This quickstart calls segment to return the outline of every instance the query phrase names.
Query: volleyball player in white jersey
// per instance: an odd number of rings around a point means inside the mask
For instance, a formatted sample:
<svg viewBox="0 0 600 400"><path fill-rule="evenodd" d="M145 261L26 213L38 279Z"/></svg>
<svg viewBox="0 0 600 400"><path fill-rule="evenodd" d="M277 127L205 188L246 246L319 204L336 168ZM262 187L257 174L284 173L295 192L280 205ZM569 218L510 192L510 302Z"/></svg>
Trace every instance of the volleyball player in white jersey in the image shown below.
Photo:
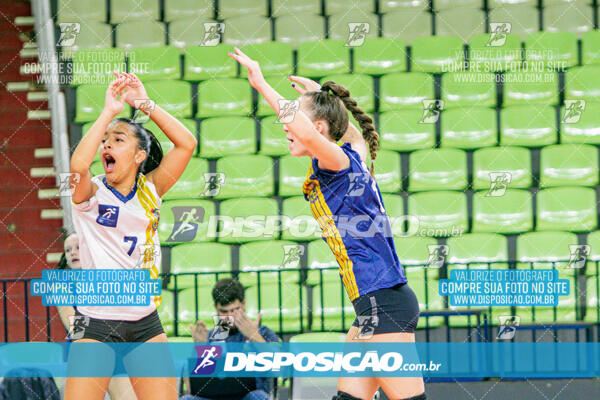
<svg viewBox="0 0 600 400"><path fill-rule="evenodd" d="M157 232L161 198L181 176L196 148L197 140L189 130L157 104L145 100L148 96L140 80L133 74L122 73L107 88L104 109L89 131L81 140L71 157L70 170L72 174L80 174L72 196L73 220L79 237L81 268L86 269L149 269L151 278L158 278L160 263L160 245ZM76 314L89 317L89 324L83 327L83 337L74 342L168 342L156 310L161 298L156 295L147 306L77 306ZM160 399L177 399L176 378L129 377L139 400ZM103 400L110 377L67 377L65 399ZM125 102L133 107L142 104L141 110L147 114L174 144L174 148L163 156L160 144L151 132L129 119L115 118L122 110ZM106 174L92 177L89 169L101 144L100 155Z"/></svg>

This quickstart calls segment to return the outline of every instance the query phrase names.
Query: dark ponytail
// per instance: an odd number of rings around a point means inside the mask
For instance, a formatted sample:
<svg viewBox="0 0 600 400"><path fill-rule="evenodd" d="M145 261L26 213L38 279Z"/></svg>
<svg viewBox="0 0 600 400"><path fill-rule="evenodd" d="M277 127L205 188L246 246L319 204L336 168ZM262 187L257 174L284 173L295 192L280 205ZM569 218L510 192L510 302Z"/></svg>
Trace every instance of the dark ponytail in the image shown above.
<svg viewBox="0 0 600 400"><path fill-rule="evenodd" d="M140 166L137 172L145 175L157 168L162 160L163 156L163 151L160 143L153 133L134 120L126 118L118 118L115 120L127 123L133 127L136 136L138 140L138 148L147 152L147 156Z"/></svg>
<svg viewBox="0 0 600 400"><path fill-rule="evenodd" d="M327 81L322 86L322 91L329 92L339 98L347 110L351 112L354 118L359 124L360 128L362 131L362 135L369 147L371 162L370 172L373 177L374 174L374 165L373 161L376 159L377 153L379 136L374 127L372 118L367 114L358 106L356 101L351 97L348 89L332 81Z"/></svg>

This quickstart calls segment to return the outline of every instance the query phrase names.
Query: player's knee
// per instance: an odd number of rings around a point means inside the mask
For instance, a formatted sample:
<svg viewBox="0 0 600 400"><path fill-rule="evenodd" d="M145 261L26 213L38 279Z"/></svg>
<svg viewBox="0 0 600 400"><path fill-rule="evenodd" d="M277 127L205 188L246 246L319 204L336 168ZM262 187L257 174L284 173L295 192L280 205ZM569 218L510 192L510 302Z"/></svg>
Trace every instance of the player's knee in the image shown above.
<svg viewBox="0 0 600 400"><path fill-rule="evenodd" d="M332 400L363 400L347 393L342 391L338 391L336 396L332 397Z"/></svg>

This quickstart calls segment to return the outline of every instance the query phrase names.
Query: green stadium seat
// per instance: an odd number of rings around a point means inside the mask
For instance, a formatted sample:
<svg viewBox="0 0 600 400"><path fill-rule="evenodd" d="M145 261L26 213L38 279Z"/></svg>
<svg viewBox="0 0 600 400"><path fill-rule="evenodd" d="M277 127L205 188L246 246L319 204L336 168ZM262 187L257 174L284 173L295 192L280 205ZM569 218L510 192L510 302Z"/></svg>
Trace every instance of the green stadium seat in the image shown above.
<svg viewBox="0 0 600 400"><path fill-rule="evenodd" d="M311 212L310 205L304 198L304 196L295 196L282 200L282 232L281 236L282 240L302 241L313 240L320 238L322 231L318 223L313 216Z"/></svg>
<svg viewBox="0 0 600 400"><path fill-rule="evenodd" d="M161 46L159 47L153 47L137 48L129 53L129 71L134 73L144 82L151 80L170 79L178 79L181 77L180 66L180 52L175 48L171 46Z"/></svg>
<svg viewBox="0 0 600 400"><path fill-rule="evenodd" d="M508 268L504 262L508 261L508 257L507 240L505 236L495 233L469 233L458 237L451 237L447 239L448 253L446 260L450 269L460 269L489 268L493 269L502 268Z"/></svg>
<svg viewBox="0 0 600 400"><path fill-rule="evenodd" d="M265 155L274 156L282 156L288 154L289 150L289 143L283 130L282 124L275 123L278 117L275 115L261 119L260 148L260 153Z"/></svg>
<svg viewBox="0 0 600 400"><path fill-rule="evenodd" d="M197 198L207 196L205 193L206 179L210 179L205 175L209 173L209 168L207 160L192 157L182 175L168 192L163 196L163 200L176 199Z"/></svg>
<svg viewBox="0 0 600 400"><path fill-rule="evenodd" d="M174 245L182 243L197 242L214 241L216 237L217 224L214 218L216 214L215 204L209 200L184 199L178 200L166 201L162 204L158 231L161 244L166 245Z"/></svg>
<svg viewBox="0 0 600 400"><path fill-rule="evenodd" d="M367 13L374 12L374 3L370 0L353 0L349 3L348 1L342 0L327 0L324 4L324 14L329 16L340 13L345 12L360 12Z"/></svg>
<svg viewBox="0 0 600 400"><path fill-rule="evenodd" d="M489 11L489 22L502 24L509 23L511 24L510 33L524 39L529 35L538 31L539 27L539 14L535 4L531 5L524 3L522 4L506 4L501 7L494 8Z"/></svg>
<svg viewBox="0 0 600 400"><path fill-rule="evenodd" d="M169 23L169 44L178 48L185 48L189 46L201 46L206 43L212 44L213 40L212 36L206 36L207 30L215 30L215 21L209 17L201 18L192 17L190 18L186 18L174 20ZM215 46L206 46L210 48Z"/></svg>
<svg viewBox="0 0 600 400"><path fill-rule="evenodd" d="M86 23L91 21L102 22L106 22L106 2L94 0L57 0L57 23L83 22Z"/></svg>
<svg viewBox="0 0 600 400"><path fill-rule="evenodd" d="M319 77L335 73L348 73L350 70L350 58L348 48L344 46L344 41L328 39L315 42L309 42L298 44L297 69L297 74L302 76L313 77Z"/></svg>
<svg viewBox="0 0 600 400"><path fill-rule="evenodd" d="M578 319L577 312L577 294L581 291L586 290L583 288L579 288L574 277L561 277L561 279L568 279L569 283L569 294L565 296L559 296L558 304L556 307L552 306L540 307L518 307L518 315L521 317L520 324L543 323L557 323L573 322Z"/></svg>
<svg viewBox="0 0 600 400"><path fill-rule="evenodd" d="M375 179L379 188L382 193L394 193L400 191L402 187L402 178L400 156L398 152L383 150L379 150L376 155L374 173Z"/></svg>
<svg viewBox="0 0 600 400"><path fill-rule="evenodd" d="M249 2L245 0L219 0L219 17L222 19L241 16L267 16L267 1L263 0L253 1Z"/></svg>
<svg viewBox="0 0 600 400"><path fill-rule="evenodd" d="M563 144L544 147L541 151L540 160L540 187L563 186L575 185L580 186L597 186L599 181L598 149L593 146L582 144Z"/></svg>
<svg viewBox="0 0 600 400"><path fill-rule="evenodd" d="M553 107L544 105L521 105L503 108L500 113L500 145L513 146L539 147L557 142L556 112Z"/></svg>
<svg viewBox="0 0 600 400"><path fill-rule="evenodd" d="M286 15L277 17L275 21L275 37L277 42L290 44L295 47L304 42L315 42L325 38L325 18L319 15L303 14L305 15ZM303 29L297 28L300 23Z"/></svg>
<svg viewBox="0 0 600 400"><path fill-rule="evenodd" d="M342 284L337 271L322 271L337 275L337 280L324 280L323 287L319 286L315 286L312 292L313 296L312 301L312 329L317 330L330 331L334 330L339 331L349 329L356 317L354 309Z"/></svg>
<svg viewBox="0 0 600 400"><path fill-rule="evenodd" d="M517 5L518 4L522 5L537 6L538 1L536 0L488 0L488 6L490 9L493 8L505 6Z"/></svg>
<svg viewBox="0 0 600 400"><path fill-rule="evenodd" d="M432 75L419 72L407 72L405 73L397 73L385 75L380 79L380 99L379 110L382 112L396 109L409 108L416 108L423 109L423 100L430 99L434 99L434 85Z"/></svg>
<svg viewBox="0 0 600 400"><path fill-rule="evenodd" d="M402 265L406 268L412 268L409 266L424 266L428 264L432 247L437 245L437 240L432 237L424 237L413 235L414 236L394 237L394 242L398 257Z"/></svg>
<svg viewBox="0 0 600 400"><path fill-rule="evenodd" d="M465 8L453 7L439 11L436 15L436 35L455 35L460 37L464 42L468 42L475 35L485 33L486 29L485 12L480 8ZM438 0L435 4L440 4Z"/></svg>
<svg viewBox="0 0 600 400"><path fill-rule="evenodd" d="M291 86L291 82L287 76L272 76L267 78L270 85L284 98L288 100L294 100L299 97L299 93ZM259 95L257 105L256 115L259 116L275 115L275 112L263 97ZM283 134L285 140L285 133L282 133L283 124L279 123L274 123L280 135ZM287 139L286 141L286 149L287 147Z"/></svg>
<svg viewBox="0 0 600 400"><path fill-rule="evenodd" d="M597 228L597 211L596 207L597 201L596 194L594 189L581 187L556 187L542 190L538 192L536 200L537 206L537 231L560 230L578 232L590 231Z"/></svg>
<svg viewBox="0 0 600 400"><path fill-rule="evenodd" d="M176 118L187 118L192 117L191 85L187 82L175 80L162 80L160 81L153 81L149 82L144 85L149 96L153 99L164 109Z"/></svg>
<svg viewBox="0 0 600 400"><path fill-rule="evenodd" d="M492 107L496 105L496 84L495 75L492 73L463 71L459 72L451 72L443 75L442 80L442 86L441 90L445 108L456 106L487 106Z"/></svg>
<svg viewBox="0 0 600 400"><path fill-rule="evenodd" d="M161 323L165 332L168 336L172 335L174 331L174 306L173 293L170 291L162 289L161 294L161 301L157 310Z"/></svg>
<svg viewBox="0 0 600 400"><path fill-rule="evenodd" d="M575 102L567 107L562 106L560 111L561 119L561 124L560 128L561 134L561 143L577 143L600 144L600 131L598 127L600 123L600 103L587 102L587 104L582 104L582 102ZM568 117L573 119L566 119Z"/></svg>
<svg viewBox="0 0 600 400"><path fill-rule="evenodd" d="M77 88L76 95L76 113L74 122L79 123L83 123L96 120L96 119L101 113L104 107L107 85L82 85ZM131 114L131 109L129 105L125 104L121 113L116 117L129 117Z"/></svg>
<svg viewBox="0 0 600 400"><path fill-rule="evenodd" d="M177 289L180 290L196 287L212 287L219 279L223 279L231 276L232 269L231 252L230 246L219 243L191 243L174 246L171 252L171 263L170 272L174 274L193 273L198 273L196 280L195 275L179 275L177 278ZM168 286L173 291L175 287L175 278L171 275Z"/></svg>
<svg viewBox="0 0 600 400"><path fill-rule="evenodd" d="M456 235L466 231L468 227L467 210L467 203L465 194L460 192L446 191L432 191L430 192L423 192L410 195L408 199L408 210L407 214L416 217L409 220L408 228L410 232L416 231L419 236L434 236L439 237Z"/></svg>
<svg viewBox="0 0 600 400"><path fill-rule="evenodd" d="M382 194L382 201L391 226L391 232L394 237L405 235L404 222L406 219L404 211L403 197L395 194L389 194L385 193L387 194Z"/></svg>
<svg viewBox="0 0 600 400"><path fill-rule="evenodd" d="M191 81L207 80L213 78L229 78L237 76L237 67L234 60L229 57L228 53L234 49L229 45L218 45L216 46L191 46L185 48L185 53L184 72L183 79Z"/></svg>
<svg viewBox="0 0 600 400"><path fill-rule="evenodd" d="M112 47L112 30L110 25L100 22L90 21L81 25L80 27L80 31L76 36L74 44L70 46L61 45L61 56L69 60L72 56L74 51L85 49L99 49Z"/></svg>
<svg viewBox="0 0 600 400"><path fill-rule="evenodd" d="M482 107L460 107L441 112L441 147L455 147L465 149L474 149L482 147L493 146L497 144L497 136L496 113L494 109Z"/></svg>
<svg viewBox="0 0 600 400"><path fill-rule="evenodd" d="M279 196L296 196L302 194L302 187L311 163L305 157L295 157L289 154L280 158L279 163Z"/></svg>
<svg viewBox="0 0 600 400"><path fill-rule="evenodd" d="M379 3L379 13L387 13L392 11L410 9L417 9L424 10L428 9L429 3L427 0L380 0Z"/></svg>
<svg viewBox="0 0 600 400"><path fill-rule="evenodd" d="M462 39L456 36L428 36L415 39L412 44L412 51L411 56L412 70L417 71L435 73L446 72L452 70L460 70L463 66L464 62L463 43Z"/></svg>
<svg viewBox="0 0 600 400"><path fill-rule="evenodd" d="M535 232L528 232L518 236L517 241L516 255L519 262L516 267L520 269L542 268L549 269L554 267L559 268L559 274L567 265L570 258L570 245L578 245L577 235L569 232L553 231L537 231Z"/></svg>
<svg viewBox="0 0 600 400"><path fill-rule="evenodd" d="M198 85L198 111L196 117L200 118L216 116L241 115L249 115L252 107L252 99L249 85L245 79L223 78L225 79L213 79L202 82Z"/></svg>
<svg viewBox="0 0 600 400"><path fill-rule="evenodd" d="M582 64L586 65L589 64L596 64L600 63L600 30L593 30L586 33L582 35L581 40L582 45L581 46Z"/></svg>
<svg viewBox="0 0 600 400"><path fill-rule="evenodd" d="M95 176L102 175L104 174L104 170L103 163L100 161L95 161L91 164L90 168L90 172L91 176Z"/></svg>
<svg viewBox="0 0 600 400"><path fill-rule="evenodd" d="M293 333L300 332L308 329L308 296L306 288L299 284L292 284L288 283L281 286L281 293L279 290L279 286L275 284L265 284L260 287L252 286L247 289L245 294L246 306L246 311L248 315L252 320L256 319L259 312L261 315L261 323L269 327L276 332Z"/></svg>
<svg viewBox="0 0 600 400"><path fill-rule="evenodd" d="M467 160L466 153L461 150L449 148L441 148L439 149L428 149L415 151L410 154L409 165L409 183L408 190L411 192L434 190L464 190L467 186Z"/></svg>
<svg viewBox="0 0 600 400"><path fill-rule="evenodd" d="M203 321L209 330L214 327L214 318L217 314L213 304L211 292L212 287L198 287L198 291L196 296L196 288L191 288L180 291L176 294L178 303L178 320L177 326L178 328L177 335L191 335L189 324L193 324L198 320ZM206 299L212 299L207 302Z"/></svg>
<svg viewBox="0 0 600 400"><path fill-rule="evenodd" d="M587 256L587 260L585 272L586 276L600 276L600 231L595 231L588 234L586 240L586 244L589 245L589 253Z"/></svg>
<svg viewBox="0 0 600 400"><path fill-rule="evenodd" d="M382 149L401 151L409 151L434 147L435 143L435 124L429 124L419 123L423 115L423 110L402 110L385 112L380 114L379 119L379 125L380 145Z"/></svg>
<svg viewBox="0 0 600 400"><path fill-rule="evenodd" d="M216 117L203 120L201 124L200 147L200 156L206 158L215 158L227 155L255 153L256 148L255 122L252 118L234 116L232 117Z"/></svg>
<svg viewBox="0 0 600 400"><path fill-rule="evenodd" d="M355 73L353 74L347 74L329 75L321 78L319 82L323 83L329 81L333 81L347 88L350 92L350 96L357 102L359 107L365 112L369 113L374 111L374 87L373 78L367 75Z"/></svg>
<svg viewBox="0 0 600 400"><path fill-rule="evenodd" d="M166 44L166 26L162 22L139 20L121 23L116 27L116 46L128 50L139 47L152 47L161 46Z"/></svg>
<svg viewBox="0 0 600 400"><path fill-rule="evenodd" d="M577 39L574 33L568 32L550 32L545 31L532 33L525 38L525 60L533 64L537 63L541 67L559 69L574 66L578 64L578 56Z"/></svg>
<svg viewBox="0 0 600 400"><path fill-rule="evenodd" d="M225 21L226 27L224 34L224 38L223 42L238 47L254 44L263 43L271 41L271 22L267 17L248 15L230 18Z"/></svg>
<svg viewBox="0 0 600 400"><path fill-rule="evenodd" d="M262 197L248 197L244 198L230 199L221 202L219 214L223 218L219 235L219 241L223 243L242 243L259 240L272 240L279 238L279 228L273 224L268 224L264 221L256 221L255 216L278 216L279 212L276 200Z"/></svg>
<svg viewBox="0 0 600 400"><path fill-rule="evenodd" d="M522 60L521 53L521 38L515 34L506 34L502 36L493 36L494 41L491 41L492 35L489 33L472 36L469 46L469 54L470 68L475 71L496 72L508 70L513 71L517 69L521 64ZM496 39L505 39L502 45L491 46L487 43L494 44L501 42Z"/></svg>
<svg viewBox="0 0 600 400"><path fill-rule="evenodd" d="M164 7L164 21L170 21L188 18L195 18L196 20L200 18L212 18L214 15L214 2L211 0L165 0Z"/></svg>
<svg viewBox="0 0 600 400"><path fill-rule="evenodd" d="M579 37L584 33L592 30L594 26L593 8L590 4L586 4L582 2L573 1L572 2L543 7L543 16L544 30L551 32L569 32L573 33Z"/></svg>
<svg viewBox="0 0 600 400"><path fill-rule="evenodd" d="M354 47L354 72L372 75L380 75L397 72L401 72L406 70L406 55L405 51L406 45L401 39L392 39L383 37L381 38L374 38L366 39L362 45Z"/></svg>
<svg viewBox="0 0 600 400"><path fill-rule="evenodd" d="M321 0L271 0L271 14L273 17L277 17L285 15L294 14L301 16L308 14L321 14Z"/></svg>
<svg viewBox="0 0 600 400"><path fill-rule="evenodd" d="M565 99L571 99L575 100L579 99L583 99L591 101L600 101L600 86L597 82L596 78L600 72L600 66L582 66L568 69L565 73Z"/></svg>
<svg viewBox="0 0 600 400"><path fill-rule="evenodd" d="M229 155L218 159L216 167L217 171L225 174L225 181L217 197L221 198L240 197L252 195L257 196L269 196L274 194L273 169L272 161L270 157L262 155Z"/></svg>
<svg viewBox="0 0 600 400"><path fill-rule="evenodd" d="M537 104L554 105L558 103L558 76L556 73L552 79L547 79L549 72L534 72L520 71L518 72L509 72L505 75L505 79L503 96L504 106L517 105Z"/></svg>
<svg viewBox="0 0 600 400"><path fill-rule="evenodd" d="M174 147L173 143L151 119L147 119L149 120L143 124L144 127L154 134L162 146L163 152L165 154ZM178 119L193 135L197 137L197 130L196 121L191 119Z"/></svg>
<svg viewBox="0 0 600 400"><path fill-rule="evenodd" d="M288 43L273 42L269 41L264 43L254 44L246 46L242 49L245 54L260 63L261 70L264 76L279 75L287 75L293 73L293 51L292 46ZM240 68L242 78L243 77L247 76L247 70L244 68Z"/></svg>
<svg viewBox="0 0 600 400"><path fill-rule="evenodd" d="M432 35L432 21L431 14L423 10L411 9L401 10L384 14L382 18L382 36L394 39L401 39L409 45L413 43L416 38L426 37Z"/></svg>
<svg viewBox="0 0 600 400"><path fill-rule="evenodd" d="M351 10L345 9L344 11L329 16L328 24L329 30L329 38L347 42L349 46L355 46L359 47L364 38L377 38L379 29L377 15L371 13L366 10ZM358 39L357 44L351 44L355 41L351 40L355 35L361 38L355 37L354 40ZM360 24L355 26L349 24Z"/></svg>
<svg viewBox="0 0 600 400"><path fill-rule="evenodd" d="M479 232L502 233L508 234L526 232L533 228L533 216L531 195L527 190L513 189L508 189L501 195L501 190L493 191L483 191L475 193L473 197L473 213L472 232Z"/></svg>
<svg viewBox="0 0 600 400"><path fill-rule="evenodd" d="M75 51L72 58L72 75L71 86L77 86L83 84L103 84L107 86L114 78L113 71L122 72L126 71L125 54L122 49L112 48L104 49L86 49Z"/></svg>
<svg viewBox="0 0 600 400"><path fill-rule="evenodd" d="M584 320L588 322L596 322L596 323L600 321L600 303L598 299L600 298L599 294L600 292L600 277L595 276L587 278L586 289L586 312Z"/></svg>
<svg viewBox="0 0 600 400"><path fill-rule="evenodd" d="M277 285L280 280L283 287L287 294L289 284L295 284L302 281L302 266L300 261L301 253L304 249L304 245L285 240L271 240L267 241L246 243L241 245L239 251L239 260L240 268L239 281L245 286L259 286L271 284Z"/></svg>
<svg viewBox="0 0 600 400"><path fill-rule="evenodd" d="M475 9L479 8L483 8L483 0L434 0L433 4L435 10L444 10L458 8L471 8Z"/></svg>
<svg viewBox="0 0 600 400"><path fill-rule="evenodd" d="M112 24L135 20L144 20L147 22L161 19L160 18L159 3L155 0L110 0L110 21Z"/></svg>
<svg viewBox="0 0 600 400"><path fill-rule="evenodd" d="M311 286L320 285L321 273L323 276L323 280L332 280L336 282L340 280L339 269L339 265L331 249L325 241L321 239L317 239L309 242L307 246L307 265L308 269L306 283Z"/></svg>
<svg viewBox="0 0 600 400"><path fill-rule="evenodd" d="M499 147L480 148L473 153L473 190L491 189L496 173L508 172L510 181L506 183L508 188L529 188L532 184L532 176L531 159L529 150L525 148L519 147L499 146Z"/></svg>

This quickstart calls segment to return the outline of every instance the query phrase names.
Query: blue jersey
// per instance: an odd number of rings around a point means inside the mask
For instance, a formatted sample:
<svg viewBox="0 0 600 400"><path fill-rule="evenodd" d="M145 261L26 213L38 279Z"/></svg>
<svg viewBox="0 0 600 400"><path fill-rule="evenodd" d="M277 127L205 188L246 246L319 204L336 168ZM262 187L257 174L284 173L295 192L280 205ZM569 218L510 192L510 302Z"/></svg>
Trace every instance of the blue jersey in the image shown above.
<svg viewBox="0 0 600 400"><path fill-rule="evenodd" d="M366 165L357 152L352 149L349 143L344 143L341 148L349 158L350 164L348 168L338 171L332 171L319 168L317 158L313 159L303 186L304 197L309 203L313 215L323 230L323 238L331 249L337 260L342 281L351 301L376 290L388 288L407 281L395 250L390 223L385 210L379 189L375 181L370 175Z"/></svg>

